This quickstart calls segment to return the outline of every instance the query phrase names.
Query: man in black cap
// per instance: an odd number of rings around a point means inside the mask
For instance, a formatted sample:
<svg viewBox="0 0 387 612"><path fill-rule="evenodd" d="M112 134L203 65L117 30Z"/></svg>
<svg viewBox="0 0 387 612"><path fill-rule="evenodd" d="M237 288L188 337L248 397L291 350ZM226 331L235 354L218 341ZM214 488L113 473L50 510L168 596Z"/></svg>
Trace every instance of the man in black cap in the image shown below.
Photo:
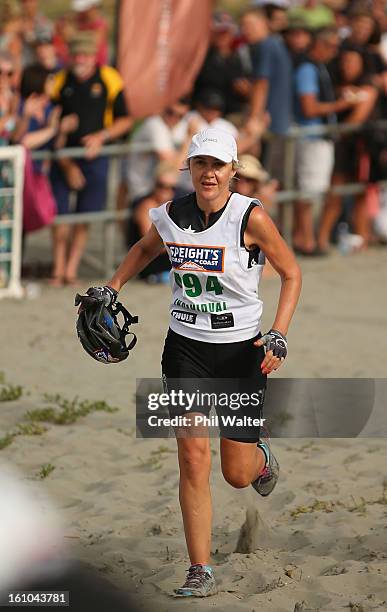
<svg viewBox="0 0 387 612"><path fill-rule="evenodd" d="M235 49L235 42L237 31L237 26L230 15L223 11L215 13L213 18L210 45L205 59L196 81L193 96L195 103L203 92L209 89L217 90L223 96L225 105L224 110L225 114L241 113L247 105L250 92L250 83L248 79L251 71L251 60L245 49L241 52Z"/></svg>

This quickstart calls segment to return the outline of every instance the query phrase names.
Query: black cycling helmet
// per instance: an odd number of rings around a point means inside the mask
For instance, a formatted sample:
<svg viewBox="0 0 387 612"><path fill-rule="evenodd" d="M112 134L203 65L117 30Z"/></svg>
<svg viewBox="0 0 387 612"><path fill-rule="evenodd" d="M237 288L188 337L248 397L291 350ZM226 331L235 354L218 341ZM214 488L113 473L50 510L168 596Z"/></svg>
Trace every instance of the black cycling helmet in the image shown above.
<svg viewBox="0 0 387 612"><path fill-rule="evenodd" d="M96 360L106 364L119 362L125 360L137 342L137 338L135 334L129 331L129 326L134 323L138 322L138 316L132 316L120 302L116 302L115 304L108 307L102 302L77 294L75 300L75 305L80 305L76 327L78 336L83 347L88 354ZM122 327L117 318L120 313L122 314L124 321ZM127 345L126 336L129 335L133 337Z"/></svg>

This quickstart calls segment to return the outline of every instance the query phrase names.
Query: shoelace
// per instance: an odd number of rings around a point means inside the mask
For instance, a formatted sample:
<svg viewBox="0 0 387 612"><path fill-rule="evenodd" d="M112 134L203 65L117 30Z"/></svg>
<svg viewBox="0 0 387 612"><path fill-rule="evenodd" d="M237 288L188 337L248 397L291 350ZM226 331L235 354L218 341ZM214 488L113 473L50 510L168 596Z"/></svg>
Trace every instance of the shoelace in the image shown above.
<svg viewBox="0 0 387 612"><path fill-rule="evenodd" d="M202 583L201 577L206 574L209 576L211 575L199 566L188 568L186 582L184 583L183 588L200 587Z"/></svg>
<svg viewBox="0 0 387 612"><path fill-rule="evenodd" d="M272 473L270 467L268 466L266 466L263 471L260 475L259 478L262 480L266 478L271 477Z"/></svg>

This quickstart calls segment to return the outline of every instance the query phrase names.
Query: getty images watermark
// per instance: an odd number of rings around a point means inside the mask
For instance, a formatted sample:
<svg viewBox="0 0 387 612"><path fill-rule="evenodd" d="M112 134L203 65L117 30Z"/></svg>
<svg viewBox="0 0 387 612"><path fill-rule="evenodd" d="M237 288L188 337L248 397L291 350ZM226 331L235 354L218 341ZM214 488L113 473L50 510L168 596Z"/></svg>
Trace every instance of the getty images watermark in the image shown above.
<svg viewBox="0 0 387 612"><path fill-rule="evenodd" d="M150 427L157 427L164 426L179 427L200 426L217 427L221 425L231 427L256 427L263 426L265 419L247 414L235 414L236 411L243 412L242 408L256 409L258 415L262 402L262 391L254 392L250 394L246 392L234 392L230 393L224 392L203 392L198 389L193 392L173 389L159 393L148 393L148 410L152 412L165 408L169 409L170 417L153 414L148 416L148 423ZM232 414L223 413L210 415L205 414L211 408L235 412ZM193 418L186 413L194 413ZM177 414L173 414L176 410Z"/></svg>
<svg viewBox="0 0 387 612"><path fill-rule="evenodd" d="M257 431L264 425L265 419L262 414L264 391L248 381L241 386L240 380L226 379L172 379L168 378L167 382L164 378L163 385L156 388L153 380L142 380L137 386L136 400L137 416L137 433L142 437L168 437L168 428L178 429L182 428L191 430L191 435L203 435L215 436L227 434L231 437L244 438L256 437Z"/></svg>
<svg viewBox="0 0 387 612"><path fill-rule="evenodd" d="M268 390L258 388L255 380L227 379L169 379L163 382L159 379L138 379L136 391L136 437L163 438L174 437L176 428L198 428L201 436L220 436L256 440L258 429L263 425L273 438L342 438L369 437L387 437L387 414L386 409L387 379L348 378L344 379L322 378L311 379L281 378L272 377L267 382Z"/></svg>

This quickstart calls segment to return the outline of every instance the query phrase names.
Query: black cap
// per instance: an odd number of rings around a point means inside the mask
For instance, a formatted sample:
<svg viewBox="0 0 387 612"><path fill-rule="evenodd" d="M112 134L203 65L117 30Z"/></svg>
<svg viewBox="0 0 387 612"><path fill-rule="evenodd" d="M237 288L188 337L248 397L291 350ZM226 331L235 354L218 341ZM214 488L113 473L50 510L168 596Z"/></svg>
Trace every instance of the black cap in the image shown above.
<svg viewBox="0 0 387 612"><path fill-rule="evenodd" d="M225 105L225 101L223 95L219 91L215 90L205 89L207 90L202 90L199 94L197 98L197 103L201 104L204 107L208 109L215 109L220 111L224 111Z"/></svg>

